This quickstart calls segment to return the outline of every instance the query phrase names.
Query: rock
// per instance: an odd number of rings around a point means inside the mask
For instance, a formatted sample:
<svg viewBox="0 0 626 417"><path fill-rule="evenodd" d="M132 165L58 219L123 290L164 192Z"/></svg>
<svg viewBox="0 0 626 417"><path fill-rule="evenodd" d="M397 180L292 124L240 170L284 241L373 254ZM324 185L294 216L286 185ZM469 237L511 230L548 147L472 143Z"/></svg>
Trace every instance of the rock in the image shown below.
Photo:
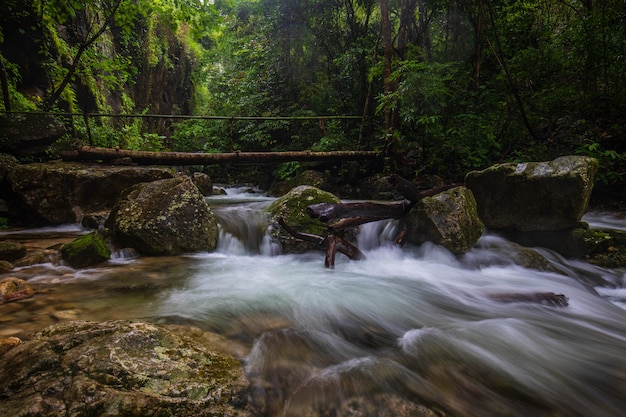
<svg viewBox="0 0 626 417"><path fill-rule="evenodd" d="M615 230L603 230L601 231L592 229L588 231L592 236L587 238L587 243L589 240L600 241L592 249L587 251L585 258L587 262L606 268L626 268L626 232Z"/></svg>
<svg viewBox="0 0 626 417"><path fill-rule="evenodd" d="M9 241L0 241L0 260L4 260L10 262L12 262L26 255L27 251L26 247L22 244L17 242Z"/></svg>
<svg viewBox="0 0 626 417"><path fill-rule="evenodd" d="M199 172L194 172L191 176L192 181L199 189L203 196L211 196L213 192L213 186L211 178L206 174Z"/></svg>
<svg viewBox="0 0 626 417"><path fill-rule="evenodd" d="M478 216L475 199L471 191L464 187L457 187L431 197L422 198L404 218L408 241L415 244L421 244L428 241L441 245L456 254L464 253L474 246L483 233L484 227Z"/></svg>
<svg viewBox="0 0 626 417"><path fill-rule="evenodd" d="M0 356L4 355L7 352L16 346L17 346L23 342L18 338L16 337L8 337L6 338L1 338L0 341Z"/></svg>
<svg viewBox="0 0 626 417"><path fill-rule="evenodd" d="M23 280L18 278L13 277L9 277L0 281L0 294L4 300L9 301L13 301L22 299L30 297L34 294L34 290Z"/></svg>
<svg viewBox="0 0 626 417"><path fill-rule="evenodd" d="M6 177L8 172L14 167L21 164L14 156L7 154L0 153L0 184L4 181Z"/></svg>
<svg viewBox="0 0 626 417"><path fill-rule="evenodd" d="M218 231L217 220L198 189L187 176L178 176L174 178L135 185L126 190L112 211L105 225L112 233L117 244L134 249L143 254L152 255L174 255L187 252L212 251L217 247Z"/></svg>
<svg viewBox="0 0 626 417"><path fill-rule="evenodd" d="M316 219L311 218L306 211L307 206L320 203L341 203L340 199L332 194L312 186L301 185L295 188L290 191L282 197L274 201L267 209L271 216L270 225L271 236L279 242L284 253L299 253L312 250L321 250L320 246L310 242L306 242L296 239L283 230L278 223L278 218L282 217L288 225L299 232L317 235L322 237L326 235L326 224Z"/></svg>
<svg viewBox="0 0 626 417"><path fill-rule="evenodd" d="M564 156L548 162L510 163L495 165L485 170L468 173L465 179L466 184L473 192L477 202L479 216L486 227L496 229L513 229L521 231L558 230L576 227L585 211L592 191L595 174L598 168L597 159L581 156Z"/></svg>
<svg viewBox="0 0 626 417"><path fill-rule="evenodd" d="M0 273L6 273L11 271L14 267L14 265L13 264L9 262L4 260L0 260Z"/></svg>
<svg viewBox="0 0 626 417"><path fill-rule="evenodd" d="M66 415L112 415L132 417L169 416L232 416L245 417L253 414L246 409L248 384L241 365L235 358L205 345L191 334L174 331L148 323L117 321L99 323L75 321L52 326L34 335L32 339L14 347L3 355L0 365L0 393L3 415L35 415L40 417Z"/></svg>
<svg viewBox="0 0 626 417"><path fill-rule="evenodd" d="M306 170L301 173L291 178L273 184L268 192L268 195L277 197L284 195L294 188L300 186L305 185L322 189L329 190L330 188L328 184L329 180L328 176L321 172L313 170Z"/></svg>
<svg viewBox="0 0 626 417"><path fill-rule="evenodd" d="M64 125L53 116L49 115L35 114L10 114L0 116L0 152L5 152L13 155L26 156L30 156L43 154L45 150L59 138L66 133L66 129Z"/></svg>
<svg viewBox="0 0 626 417"><path fill-rule="evenodd" d="M33 222L53 224L79 223L85 213L109 210L113 207L122 190L134 184L173 177L172 172L167 168L147 167L105 166L94 164L61 163L33 163L14 166L8 173L8 180L14 194L12 215Z"/></svg>
<svg viewBox="0 0 626 417"><path fill-rule="evenodd" d="M98 231L81 236L70 243L65 245L61 249L61 253L65 261L73 268L83 268L103 262L110 258L111 253L103 236Z"/></svg>

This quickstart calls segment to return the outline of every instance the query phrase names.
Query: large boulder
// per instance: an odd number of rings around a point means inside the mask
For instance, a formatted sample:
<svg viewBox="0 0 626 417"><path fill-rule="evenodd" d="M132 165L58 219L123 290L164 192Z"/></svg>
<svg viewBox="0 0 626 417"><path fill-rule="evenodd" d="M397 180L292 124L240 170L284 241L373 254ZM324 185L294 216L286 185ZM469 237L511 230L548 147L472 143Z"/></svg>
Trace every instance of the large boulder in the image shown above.
<svg viewBox="0 0 626 417"><path fill-rule="evenodd" d="M472 190L477 202L479 216L486 227L496 229L512 229L520 231L545 231L558 230L577 227L588 205L598 164L597 159L581 156L564 156L548 162L508 163L495 165L482 171L475 171L468 173L465 179L466 186Z"/></svg>
<svg viewBox="0 0 626 417"><path fill-rule="evenodd" d="M113 209L105 225L112 233L117 244L126 247L131 247L143 254L152 255L175 255L187 252L210 251L216 249L218 237L218 227L216 218L199 190L188 176L182 176L146 183L137 184L124 191L120 199Z"/></svg>
<svg viewBox="0 0 626 417"><path fill-rule="evenodd" d="M66 129L64 125L53 116L40 114L9 114L0 117L0 152L5 152L13 155L28 156L43 154L45 150L59 138L66 133Z"/></svg>
<svg viewBox="0 0 626 417"><path fill-rule="evenodd" d="M430 197L422 198L404 218L407 232L408 241L415 244L421 244L428 241L441 245L456 254L464 253L474 246L483 233L484 228L477 212L476 202L471 191L464 187L457 187Z"/></svg>
<svg viewBox="0 0 626 417"><path fill-rule="evenodd" d="M75 321L52 326L38 333L30 340L14 346L3 355L0 364L0 397L2 401L2 415L57 416L63 415L148 417L153 416L250 416L250 412L246 410L248 383L240 363L231 356L213 349L192 332L181 332L147 323L119 321L97 323Z"/></svg>
<svg viewBox="0 0 626 417"><path fill-rule="evenodd" d="M77 223L81 221L85 213L111 209L117 200L122 190L138 183L174 177L171 170L165 168L149 167L105 166L94 164L60 163L32 163L34 164L12 165L9 169L7 179L14 195L10 203L9 210L13 216L32 222L54 224Z"/></svg>
<svg viewBox="0 0 626 417"><path fill-rule="evenodd" d="M267 209L271 216L270 225L271 236L280 243L281 248L284 253L299 253L312 250L319 250L320 247L314 243L302 241L293 237L282 229L278 222L278 218L283 218L287 224L298 232L311 234L325 237L327 225L319 220L310 217L306 210L307 206L322 203L332 203L334 204L342 202L339 198L332 194L315 187L303 185L294 188L282 197L274 201ZM346 238L350 239L354 238L354 233L352 230Z"/></svg>

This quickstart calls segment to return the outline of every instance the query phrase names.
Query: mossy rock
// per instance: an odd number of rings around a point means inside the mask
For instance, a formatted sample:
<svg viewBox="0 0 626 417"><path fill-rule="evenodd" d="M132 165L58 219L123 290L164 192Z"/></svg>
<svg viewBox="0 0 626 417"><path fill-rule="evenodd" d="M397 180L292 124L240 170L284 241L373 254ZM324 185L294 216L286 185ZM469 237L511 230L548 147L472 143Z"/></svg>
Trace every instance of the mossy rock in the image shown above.
<svg viewBox="0 0 626 417"><path fill-rule="evenodd" d="M29 340L14 347L4 354L0 363L0 397L2 401L2 415L60 416L92 416L111 415L131 417L170 416L232 416L245 417L251 415L246 409L248 384L241 365L235 358L205 344L204 340L189 333L142 322L112 321L98 323L94 322L72 321L52 326L36 334Z"/></svg>
<svg viewBox="0 0 626 417"><path fill-rule="evenodd" d="M26 255L27 251L26 247L22 244L18 242L8 240L6 241L0 241L0 259L5 261L12 262Z"/></svg>
<svg viewBox="0 0 626 417"><path fill-rule="evenodd" d="M267 209L271 216L270 227L272 237L278 240L284 253L299 253L312 250L320 250L319 246L310 242L304 242L295 238L284 231L278 223L278 219L282 217L287 224L298 232L311 234L324 237L326 234L327 225L319 220L311 218L306 210L308 206L321 203L341 203L340 199L332 194L315 187L303 185L294 188L282 197L274 201ZM354 236L354 232L350 232L347 238L351 240Z"/></svg>
<svg viewBox="0 0 626 417"><path fill-rule="evenodd" d="M200 191L186 175L173 178L138 184L125 190L105 223L105 227L109 229L116 244L121 247L130 247L145 255L176 255L188 252L212 251L216 248L219 234L217 220Z"/></svg>
<svg viewBox="0 0 626 417"><path fill-rule="evenodd" d="M61 251L63 258L68 264L74 268L83 268L103 262L110 258L111 253L104 238L100 233L94 232L81 236L70 243L62 247Z"/></svg>
<svg viewBox="0 0 626 417"><path fill-rule="evenodd" d="M471 191L465 187L457 187L431 197L422 198L405 218L408 239L410 243L419 244L429 241L443 246L455 254L466 253L478 240L484 231L484 227L477 213L476 201Z"/></svg>

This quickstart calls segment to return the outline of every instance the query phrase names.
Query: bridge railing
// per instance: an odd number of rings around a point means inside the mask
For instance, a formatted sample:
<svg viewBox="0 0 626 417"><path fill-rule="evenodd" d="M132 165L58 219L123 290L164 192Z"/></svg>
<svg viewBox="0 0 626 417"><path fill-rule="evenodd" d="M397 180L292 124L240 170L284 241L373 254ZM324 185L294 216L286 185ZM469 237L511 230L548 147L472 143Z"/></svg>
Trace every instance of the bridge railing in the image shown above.
<svg viewBox="0 0 626 417"><path fill-rule="evenodd" d="M264 147L266 151L272 149L272 145L276 145L282 149L291 151L307 149L315 143L313 136L320 141L326 137L328 126L332 123L344 123L339 129L343 135L350 136L343 142L350 143L350 149L323 149L327 150L354 150L359 151L368 147L363 138L365 120L362 116L344 115L269 116L241 116L185 115L130 113L62 112L30 112L10 111L5 114L19 114L50 115L69 119L69 123L75 130L74 134L91 146L116 147L115 140L99 137L103 127L109 125L109 133L116 129L127 129L135 123L127 120L140 119L143 126L138 129L152 139L158 138L173 144L177 141L171 137L161 136L149 131L174 132L179 123L189 121L213 121L222 125L213 127L212 132L219 132L214 138L206 138L213 152L232 152L237 150L258 151L263 149L248 149L247 147ZM284 122L282 132L280 127L276 128L277 138L270 138L266 141L260 140L256 143L246 140L245 135L256 128L249 123L257 123L260 130L264 129L267 137L267 131L272 129L266 125L273 122ZM298 134L303 132L309 137L299 140ZM326 141L327 147L337 145L331 141ZM107 123L106 119L118 120L114 123ZM205 149L192 149L188 151L205 151ZM295 123L299 123L299 127L293 127ZM80 132L75 128L80 125ZM309 125L303 128L305 123Z"/></svg>

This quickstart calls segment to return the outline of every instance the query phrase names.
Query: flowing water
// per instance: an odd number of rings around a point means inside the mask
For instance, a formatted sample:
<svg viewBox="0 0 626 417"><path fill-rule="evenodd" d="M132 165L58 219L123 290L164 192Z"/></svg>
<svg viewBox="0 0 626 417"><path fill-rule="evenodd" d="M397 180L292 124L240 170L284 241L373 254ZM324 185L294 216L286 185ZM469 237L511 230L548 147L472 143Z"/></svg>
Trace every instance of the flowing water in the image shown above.
<svg viewBox="0 0 626 417"><path fill-rule="evenodd" d="M265 416L362 415L394 415L415 402L457 416L626 416L626 271L601 269L580 261L566 260L550 251L538 249L554 266L547 272L517 266L512 261L515 246L499 236L486 234L468 254L458 257L435 245L398 248L391 244L399 226L393 221L367 224L361 228L358 244L367 259L353 262L338 254L335 269L325 269L323 252L284 256L266 234L266 217L261 210L271 199L233 189L228 196L208 199L220 221L220 243L217 252L178 257L136 258L122 253L104 266L80 271L48 264L19 269L11 275L22 277L41 290L35 298L0 305L0 334L22 336L58 320L148 319L163 323L185 323L223 335L233 353L241 358L253 386L253 396ZM510 295L536 292L563 294L570 300L566 307L513 299ZM625 222L604 213L585 217L593 226L625 229ZM360 405L362 414L350 409Z"/></svg>

